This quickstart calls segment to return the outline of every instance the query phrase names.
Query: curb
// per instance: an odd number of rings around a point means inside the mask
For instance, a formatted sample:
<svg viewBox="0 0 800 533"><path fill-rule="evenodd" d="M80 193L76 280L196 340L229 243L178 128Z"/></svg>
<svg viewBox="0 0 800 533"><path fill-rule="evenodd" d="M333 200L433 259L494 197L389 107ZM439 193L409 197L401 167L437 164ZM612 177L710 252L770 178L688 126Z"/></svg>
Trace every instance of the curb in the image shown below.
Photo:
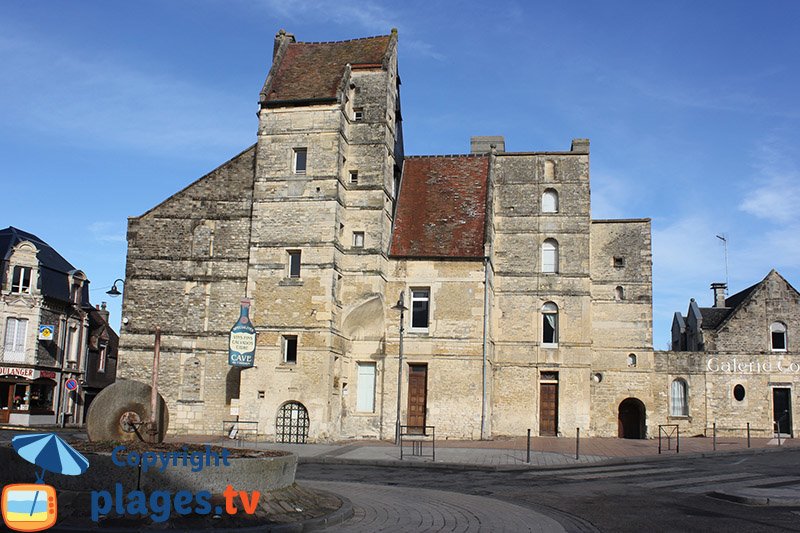
<svg viewBox="0 0 800 533"><path fill-rule="evenodd" d="M573 463L557 465L516 464L498 465L489 465L453 462L427 462L405 461L394 459L364 459L324 456L298 456L298 464L325 464L409 468L420 468L464 471L468 470L494 472L537 471L562 470L588 468L595 466L607 466L631 464L639 464L680 459L692 459L747 455L756 455L789 451L800 451L798 447L776 447L774 448L759 448L679 454L675 453L658 455L626 457L611 457L583 463Z"/></svg>
<svg viewBox="0 0 800 533"><path fill-rule="evenodd" d="M800 498L782 497L755 496L738 493L729 493L718 491L707 493L708 496L719 499L736 503L755 506L796 506L800 505Z"/></svg>

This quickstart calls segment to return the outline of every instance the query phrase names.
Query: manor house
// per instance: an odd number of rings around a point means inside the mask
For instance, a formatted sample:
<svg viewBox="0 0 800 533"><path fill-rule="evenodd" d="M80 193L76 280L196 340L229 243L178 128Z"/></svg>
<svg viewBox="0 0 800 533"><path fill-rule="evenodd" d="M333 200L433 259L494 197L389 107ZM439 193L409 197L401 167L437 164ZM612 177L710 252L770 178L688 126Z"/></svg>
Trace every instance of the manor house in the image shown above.
<svg viewBox="0 0 800 533"><path fill-rule="evenodd" d="M590 214L589 140L575 139L562 151L507 152L502 137L473 137L467 154L409 156L404 153L397 54L398 38L395 30L389 35L338 42L300 42L283 30L276 35L271 69L260 93L256 143L130 223L119 376L150 383L154 328L162 329L159 383L169 408L171 433L219 433L229 419L258 422L258 433L281 442L353 438L393 439L398 419L405 426L434 426L439 437L475 439L506 435L574 435L576 428L589 435L643 437L669 418L672 373L666 362L674 353L655 354L652 348L652 267L649 219L593 220ZM241 298L252 300L251 319L258 333L254 367L242 369L228 365L228 333L237 320Z"/></svg>

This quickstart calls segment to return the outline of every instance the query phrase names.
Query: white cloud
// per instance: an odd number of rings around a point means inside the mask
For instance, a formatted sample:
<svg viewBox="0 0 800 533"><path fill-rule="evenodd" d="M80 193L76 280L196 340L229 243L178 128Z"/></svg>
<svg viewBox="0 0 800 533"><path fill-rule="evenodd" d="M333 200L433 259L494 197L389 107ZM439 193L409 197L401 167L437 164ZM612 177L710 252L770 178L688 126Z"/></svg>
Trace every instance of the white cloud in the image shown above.
<svg viewBox="0 0 800 533"><path fill-rule="evenodd" d="M786 223L797 221L800 217L798 209L800 202L800 176L782 175L765 180L757 187L747 193L745 198L740 205L740 209L757 217L779 223Z"/></svg>
<svg viewBox="0 0 800 533"><path fill-rule="evenodd" d="M111 222L97 221L90 224L87 228L88 230L96 241L110 243L127 243L125 229L119 223Z"/></svg>

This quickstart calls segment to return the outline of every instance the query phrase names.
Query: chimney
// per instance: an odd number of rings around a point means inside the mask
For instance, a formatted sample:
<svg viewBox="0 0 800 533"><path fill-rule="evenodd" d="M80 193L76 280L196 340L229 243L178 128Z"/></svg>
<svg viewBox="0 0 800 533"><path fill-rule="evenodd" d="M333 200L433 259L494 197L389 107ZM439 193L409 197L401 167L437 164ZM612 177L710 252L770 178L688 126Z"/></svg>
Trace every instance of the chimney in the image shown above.
<svg viewBox="0 0 800 533"><path fill-rule="evenodd" d="M711 288L714 294L714 308L722 308L726 307L725 301L726 299L725 293L726 295L727 283L716 282L711 284Z"/></svg>
<svg viewBox="0 0 800 533"><path fill-rule="evenodd" d="M577 138L572 140L570 151L576 153L582 153L589 154L590 139L584 138Z"/></svg>
<svg viewBox="0 0 800 533"><path fill-rule="evenodd" d="M505 152L505 142L503 136L473 136L471 139L471 154L486 154L490 152L493 145L497 152Z"/></svg>
<svg viewBox="0 0 800 533"><path fill-rule="evenodd" d="M106 304L107 306L106 302L102 302L100 307L98 309L99 314L100 314L108 325L109 322L109 317L110 313L107 309Z"/></svg>

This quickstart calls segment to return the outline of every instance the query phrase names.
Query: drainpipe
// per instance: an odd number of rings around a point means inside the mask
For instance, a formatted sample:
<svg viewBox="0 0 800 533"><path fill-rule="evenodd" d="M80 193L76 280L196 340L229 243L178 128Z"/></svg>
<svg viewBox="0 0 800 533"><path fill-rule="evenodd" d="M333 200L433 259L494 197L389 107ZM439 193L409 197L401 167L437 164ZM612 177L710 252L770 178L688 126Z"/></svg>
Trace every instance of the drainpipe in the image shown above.
<svg viewBox="0 0 800 533"><path fill-rule="evenodd" d="M488 322L488 304L489 296L488 287L489 275L488 271L489 257L484 257L484 269L485 273L484 284L483 332L482 345L482 398L481 421L481 440L488 440L487 407L487 344Z"/></svg>

